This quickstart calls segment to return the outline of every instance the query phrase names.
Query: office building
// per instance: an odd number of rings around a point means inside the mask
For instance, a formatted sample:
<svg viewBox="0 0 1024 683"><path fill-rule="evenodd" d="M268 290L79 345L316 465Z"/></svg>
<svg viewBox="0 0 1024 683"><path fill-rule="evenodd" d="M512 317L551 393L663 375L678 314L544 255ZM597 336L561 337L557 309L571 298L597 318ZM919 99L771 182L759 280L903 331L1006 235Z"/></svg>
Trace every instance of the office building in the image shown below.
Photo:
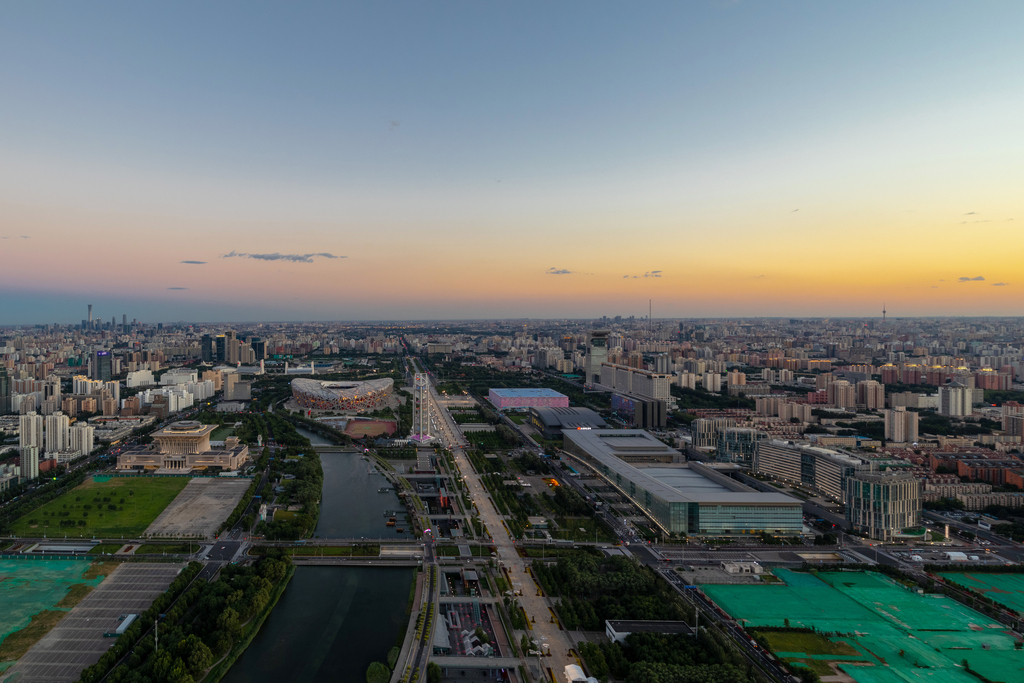
<svg viewBox="0 0 1024 683"><path fill-rule="evenodd" d="M97 381L106 382L111 381L113 375L112 366L112 359L109 351L96 351L93 355L93 371L92 378Z"/></svg>
<svg viewBox="0 0 1024 683"><path fill-rule="evenodd" d="M871 471L870 462L843 453L781 440L767 440L757 443L752 468L755 473L771 477L790 484L800 485L838 502L842 502L845 494L845 480L859 471Z"/></svg>
<svg viewBox="0 0 1024 683"><path fill-rule="evenodd" d="M952 417L961 417L973 415L973 393L972 389L958 382L951 382L939 387L939 411L941 415Z"/></svg>
<svg viewBox="0 0 1024 683"><path fill-rule="evenodd" d="M912 473L858 472L846 479L846 517L855 531L868 534L874 540L889 541L904 530L919 526L921 509L920 483Z"/></svg>
<svg viewBox="0 0 1024 683"><path fill-rule="evenodd" d="M907 410L903 405L895 408L884 410L884 435L886 440L895 443L916 443L918 439L919 416L917 412Z"/></svg>
<svg viewBox="0 0 1024 683"><path fill-rule="evenodd" d="M590 333L590 338L587 345L587 354L585 358L585 372L586 376L584 382L588 386L601 383L601 366L608 361L608 350L607 345L609 332L606 330L595 330Z"/></svg>
<svg viewBox="0 0 1024 683"><path fill-rule="evenodd" d="M201 360L205 363L213 363L216 359L216 351L213 337L207 334L202 336L201 341Z"/></svg>
<svg viewBox="0 0 1024 683"><path fill-rule="evenodd" d="M625 395L616 393L612 395L611 404L612 409L622 417L633 427L644 429L663 429L667 424L667 401L639 397L632 395Z"/></svg>
<svg viewBox="0 0 1024 683"><path fill-rule="evenodd" d="M716 459L720 462L730 462L745 465L751 465L757 444L767 438L766 434L755 429L731 427L721 431L718 440L716 452Z"/></svg>
<svg viewBox="0 0 1024 683"><path fill-rule="evenodd" d="M800 501L780 493L761 493L699 463L668 465L663 461L645 461L636 457L639 451L668 448L642 430L568 430L564 433L564 450L594 470L604 480L648 515L664 533L719 536L767 533L785 535L796 535L802 533L802 510Z"/></svg>
<svg viewBox="0 0 1024 683"><path fill-rule="evenodd" d="M545 407L569 407L569 400L567 396L546 388L525 388L521 389L505 388L491 388L487 399L499 410L514 408Z"/></svg>
<svg viewBox="0 0 1024 683"><path fill-rule="evenodd" d="M222 334L216 336L214 340L215 360L217 362L225 362L227 357L227 339L226 335Z"/></svg>
<svg viewBox="0 0 1024 683"><path fill-rule="evenodd" d="M0 416L10 414L12 411L11 400L12 396L11 381L8 375L6 368L0 366Z"/></svg>
<svg viewBox="0 0 1024 683"><path fill-rule="evenodd" d="M715 418L700 418L692 422L690 426L692 442L693 447L699 449L717 449L718 442L721 432L728 428L736 427L734 418L717 417Z"/></svg>
<svg viewBox="0 0 1024 683"><path fill-rule="evenodd" d="M563 429L598 429L608 427L605 422L597 412L587 408L553 407L532 407L529 411L529 422L540 431L545 439L561 439Z"/></svg>
<svg viewBox="0 0 1024 683"><path fill-rule="evenodd" d="M237 365L240 361L240 355L239 342L234 331L228 331L225 335L225 362L230 365Z"/></svg>
<svg viewBox="0 0 1024 683"><path fill-rule="evenodd" d="M623 365L604 363L601 367L601 374L600 384L604 387L613 391L638 397L643 399L666 400L670 398L671 375L652 372Z"/></svg>
<svg viewBox="0 0 1024 683"><path fill-rule="evenodd" d="M253 360L256 361L266 360L266 342L258 337L255 337L250 340L250 345L253 351L254 356Z"/></svg>

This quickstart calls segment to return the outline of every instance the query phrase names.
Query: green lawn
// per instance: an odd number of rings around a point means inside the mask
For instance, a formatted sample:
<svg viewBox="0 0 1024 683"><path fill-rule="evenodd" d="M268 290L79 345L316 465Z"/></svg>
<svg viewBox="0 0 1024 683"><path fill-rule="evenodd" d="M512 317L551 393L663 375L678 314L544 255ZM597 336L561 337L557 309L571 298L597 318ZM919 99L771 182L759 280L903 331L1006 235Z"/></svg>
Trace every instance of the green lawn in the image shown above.
<svg viewBox="0 0 1024 683"><path fill-rule="evenodd" d="M803 653L807 655L849 655L856 656L860 654L855 648L844 642L834 642L816 633L792 632L761 632L774 652L782 652Z"/></svg>
<svg viewBox="0 0 1024 683"><path fill-rule="evenodd" d="M122 543L105 543L103 544L99 544L93 547L89 552L89 554L113 554L125 545Z"/></svg>
<svg viewBox="0 0 1024 683"><path fill-rule="evenodd" d="M199 551L200 544L196 543L165 544L155 543L153 544L142 544L135 550L135 554L191 554Z"/></svg>
<svg viewBox="0 0 1024 683"><path fill-rule="evenodd" d="M234 430L233 427L224 426L220 426L211 433L210 440L213 441L223 441L234 434Z"/></svg>
<svg viewBox="0 0 1024 683"><path fill-rule="evenodd" d="M97 538L136 537L144 532L153 521L174 499L190 480L185 477L140 477L103 477L91 478L79 486L17 520L11 526L11 532L20 537L70 537Z"/></svg>

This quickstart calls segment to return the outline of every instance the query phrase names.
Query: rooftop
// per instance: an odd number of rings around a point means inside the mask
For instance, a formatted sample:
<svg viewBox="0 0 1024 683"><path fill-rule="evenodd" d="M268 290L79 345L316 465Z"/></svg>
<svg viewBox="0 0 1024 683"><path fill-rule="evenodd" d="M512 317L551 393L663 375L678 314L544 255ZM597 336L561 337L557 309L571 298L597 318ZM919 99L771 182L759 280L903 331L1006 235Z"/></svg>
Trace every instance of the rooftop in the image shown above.
<svg viewBox="0 0 1024 683"><path fill-rule="evenodd" d="M489 393L506 398L524 398L528 397L532 398L536 397L543 398L564 398L565 395L547 388L491 388Z"/></svg>

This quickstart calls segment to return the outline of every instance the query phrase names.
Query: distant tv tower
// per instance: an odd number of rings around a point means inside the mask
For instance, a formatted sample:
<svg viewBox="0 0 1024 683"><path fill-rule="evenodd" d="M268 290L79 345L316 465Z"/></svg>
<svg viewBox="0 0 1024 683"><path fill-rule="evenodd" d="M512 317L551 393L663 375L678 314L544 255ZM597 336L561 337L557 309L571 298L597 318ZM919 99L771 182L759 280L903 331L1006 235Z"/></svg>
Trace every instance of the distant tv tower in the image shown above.
<svg viewBox="0 0 1024 683"><path fill-rule="evenodd" d="M886 320L886 311L885 304L883 301L883 324L885 324Z"/></svg>

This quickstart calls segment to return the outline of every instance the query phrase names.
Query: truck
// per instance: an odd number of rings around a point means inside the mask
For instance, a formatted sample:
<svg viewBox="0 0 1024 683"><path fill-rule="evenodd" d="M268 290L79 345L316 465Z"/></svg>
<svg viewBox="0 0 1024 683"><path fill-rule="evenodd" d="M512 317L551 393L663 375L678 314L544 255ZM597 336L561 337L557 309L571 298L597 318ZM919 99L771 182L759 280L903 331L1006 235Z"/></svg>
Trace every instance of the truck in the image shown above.
<svg viewBox="0 0 1024 683"><path fill-rule="evenodd" d="M130 614L124 615L120 618L121 622L114 632L104 632L103 637L107 638L112 637L116 638L125 633L134 621L138 618L139 614Z"/></svg>

